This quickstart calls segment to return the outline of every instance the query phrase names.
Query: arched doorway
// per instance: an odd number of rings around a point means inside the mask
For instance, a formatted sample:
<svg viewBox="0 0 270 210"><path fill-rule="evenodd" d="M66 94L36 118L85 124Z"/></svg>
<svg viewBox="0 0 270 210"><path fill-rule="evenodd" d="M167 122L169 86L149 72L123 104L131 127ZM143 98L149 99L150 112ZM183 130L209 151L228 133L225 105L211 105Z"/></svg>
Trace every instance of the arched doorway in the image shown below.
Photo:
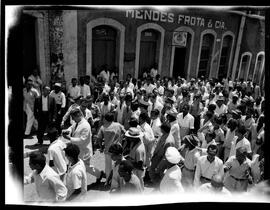
<svg viewBox="0 0 270 210"><path fill-rule="evenodd" d="M263 76L262 78L263 74L264 76L264 61L265 57L263 52L259 53L258 52L255 65L254 69L253 78L253 82L257 83L255 84L260 84L262 81Z"/></svg>
<svg viewBox="0 0 270 210"><path fill-rule="evenodd" d="M227 78L229 68L230 60L232 52L231 49L232 49L233 37L230 35L226 35L223 39L221 52L220 57L218 73L218 79L221 80L224 78Z"/></svg>
<svg viewBox="0 0 270 210"><path fill-rule="evenodd" d="M174 57L172 75L175 79L176 78L179 76L182 78L187 78L189 65L190 55L192 39L192 34L188 32L185 33L187 34L186 41L186 46L181 47L175 46L174 53Z"/></svg>
<svg viewBox="0 0 270 210"><path fill-rule="evenodd" d="M92 68L92 72L95 76L99 74L102 69L103 65L107 64L108 69L111 70L115 69L118 65L117 52L116 46L117 38L117 30L112 27L105 25L101 25L93 28L92 33L93 40L92 41L92 62L93 60Z"/></svg>
<svg viewBox="0 0 270 210"><path fill-rule="evenodd" d="M158 63L159 56L158 49L159 51L160 39L160 33L157 31L153 29L148 29L141 32L140 50L139 67L139 77L142 77L143 73L147 71L148 70L150 70L155 63Z"/></svg>
<svg viewBox="0 0 270 210"><path fill-rule="evenodd" d="M211 68L212 62L212 57L214 46L215 36L212 34L208 33L203 35L202 43L201 47L199 65L197 77L199 78L199 77L203 76L207 79L210 75Z"/></svg>
<svg viewBox="0 0 270 210"><path fill-rule="evenodd" d="M236 75L238 80L244 79L244 80L248 79L246 78L247 76L249 71L251 60L252 54L249 52L245 52L247 53L243 53L241 57L240 64L239 68L235 75Z"/></svg>

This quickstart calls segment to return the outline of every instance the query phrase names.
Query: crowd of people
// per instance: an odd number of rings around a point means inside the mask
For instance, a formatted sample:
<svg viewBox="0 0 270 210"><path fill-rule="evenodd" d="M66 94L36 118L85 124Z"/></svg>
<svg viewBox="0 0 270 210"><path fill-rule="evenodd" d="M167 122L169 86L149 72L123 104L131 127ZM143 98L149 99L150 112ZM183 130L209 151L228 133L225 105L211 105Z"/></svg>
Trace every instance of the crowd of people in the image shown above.
<svg viewBox="0 0 270 210"><path fill-rule="evenodd" d="M221 81L201 78L186 80L180 77L176 78L160 77L155 69L139 79L133 78L129 73L124 81L119 81L118 76L105 69L96 78L88 76L78 78L72 78L71 83L67 90L61 89L61 83L55 83L52 88L43 84L37 74L31 76L25 81L24 96L24 108L26 115L25 138L32 138L31 131L36 131L38 141L36 145L42 145L45 132L51 143L47 152L47 158L39 149L26 153L24 157L29 157L29 164L34 173L24 177L25 183L35 182L38 195L41 200L71 200L76 196L81 196L87 192L87 172L95 177L98 184L103 178L111 194L124 193L143 193L146 187L153 188L154 192L167 193L181 193L196 190L204 192L229 194L246 192L264 179L264 133L265 123L264 119L265 101L263 93L259 85L248 81L231 81L225 78ZM105 169L100 171L93 165L91 159L97 150L104 154Z"/></svg>

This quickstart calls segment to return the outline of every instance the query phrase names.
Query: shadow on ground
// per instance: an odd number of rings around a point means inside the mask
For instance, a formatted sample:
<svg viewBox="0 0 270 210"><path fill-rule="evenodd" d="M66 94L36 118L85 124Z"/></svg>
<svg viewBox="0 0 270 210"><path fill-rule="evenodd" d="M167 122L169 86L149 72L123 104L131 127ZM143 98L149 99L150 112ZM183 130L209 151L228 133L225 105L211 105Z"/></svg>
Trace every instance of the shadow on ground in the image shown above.
<svg viewBox="0 0 270 210"><path fill-rule="evenodd" d="M93 183L87 186L87 191L92 190L104 191L108 191L110 190L110 186L108 185L105 186L105 182L102 182L98 183Z"/></svg>

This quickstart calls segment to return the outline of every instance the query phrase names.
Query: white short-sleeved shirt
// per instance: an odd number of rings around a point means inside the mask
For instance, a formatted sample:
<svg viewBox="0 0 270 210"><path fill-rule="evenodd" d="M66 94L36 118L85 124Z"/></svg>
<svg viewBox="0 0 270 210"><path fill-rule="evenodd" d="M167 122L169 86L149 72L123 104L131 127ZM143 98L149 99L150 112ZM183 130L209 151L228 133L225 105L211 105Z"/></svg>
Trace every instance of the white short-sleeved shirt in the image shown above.
<svg viewBox="0 0 270 210"><path fill-rule="evenodd" d="M224 175L223 162L220 158L216 157L212 163L209 162L207 158L207 155L206 155L199 157L199 158L197 162L194 179L194 186L199 186L200 184L200 177L202 176L206 178L211 179L214 174L217 174L222 176Z"/></svg>
<svg viewBox="0 0 270 210"><path fill-rule="evenodd" d="M80 87L77 85L76 84L74 88L72 85L70 85L68 91L69 94L72 99L75 99L79 97L80 95Z"/></svg>
<svg viewBox="0 0 270 210"><path fill-rule="evenodd" d="M184 192L184 190L181 181L182 173L181 175L181 170L178 165L176 165L170 168L166 171L164 176L161 181L160 186L160 192L163 193L179 193Z"/></svg>
<svg viewBox="0 0 270 210"><path fill-rule="evenodd" d="M194 117L190 114L189 113L184 117L183 118L183 113L179 113L177 116L178 123L180 127L192 129L194 129Z"/></svg>
<svg viewBox="0 0 270 210"><path fill-rule="evenodd" d="M61 92L55 93L55 92L53 89L50 93L50 96L54 98L56 103L56 104L61 105L61 108L65 108L66 104L66 98L64 93L60 91Z"/></svg>
<svg viewBox="0 0 270 210"><path fill-rule="evenodd" d="M81 188L81 192L82 194L87 192L87 177L86 170L84 162L80 159L79 160L75 165L69 167L66 178L66 184L68 191L68 196L70 196L74 190Z"/></svg>
<svg viewBox="0 0 270 210"><path fill-rule="evenodd" d="M50 167L46 164L42 171L38 175L36 171L36 170L31 174L27 177L26 176L25 181L26 185L28 183L35 182L37 194L38 194L40 200L38 201L63 201L66 199L67 195L67 189L63 182L61 180L58 174Z"/></svg>
<svg viewBox="0 0 270 210"><path fill-rule="evenodd" d="M67 168L67 163L65 157L64 148L66 148L66 143L59 139L58 139L51 143L51 144L48 149L48 158L49 160L53 160L54 164L54 165L53 169L60 175L64 174L66 172Z"/></svg>
<svg viewBox="0 0 270 210"><path fill-rule="evenodd" d="M251 153L252 152L251 147L251 145L249 141L248 141L245 137L236 144L237 138L234 139L231 144L230 156L228 157L235 156L236 154L237 147L238 148L242 147L246 148L247 152L247 153Z"/></svg>

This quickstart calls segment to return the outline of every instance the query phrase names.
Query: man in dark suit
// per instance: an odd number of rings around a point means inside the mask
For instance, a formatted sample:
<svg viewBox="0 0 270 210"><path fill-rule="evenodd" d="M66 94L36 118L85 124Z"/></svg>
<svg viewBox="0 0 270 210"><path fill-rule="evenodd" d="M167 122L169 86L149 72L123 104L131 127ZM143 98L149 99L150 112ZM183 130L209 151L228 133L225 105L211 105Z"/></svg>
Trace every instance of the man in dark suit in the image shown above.
<svg viewBox="0 0 270 210"><path fill-rule="evenodd" d="M56 115L57 113L55 99L49 95L50 91L50 89L48 86L44 86L42 96L38 98L35 100L34 113L35 118L38 120L38 132L37 136L38 140L38 145L42 145L43 143L43 139L44 133L48 125L49 128L53 127L53 125L56 119Z"/></svg>

